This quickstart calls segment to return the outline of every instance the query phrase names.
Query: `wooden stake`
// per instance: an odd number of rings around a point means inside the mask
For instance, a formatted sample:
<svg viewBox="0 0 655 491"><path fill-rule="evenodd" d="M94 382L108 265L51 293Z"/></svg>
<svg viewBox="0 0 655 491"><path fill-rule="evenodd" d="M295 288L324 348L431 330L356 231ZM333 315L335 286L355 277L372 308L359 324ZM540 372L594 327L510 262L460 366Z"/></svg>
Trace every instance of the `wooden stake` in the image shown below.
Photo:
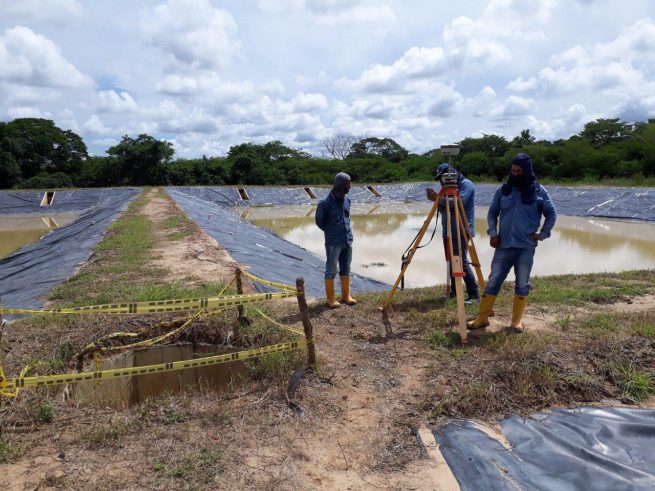
<svg viewBox="0 0 655 491"><path fill-rule="evenodd" d="M243 294L242 272L240 268L237 268L235 272L236 280L236 286L238 294ZM240 324L243 324L245 322L244 307L242 304L237 307L238 313L238 319Z"/></svg>
<svg viewBox="0 0 655 491"><path fill-rule="evenodd" d="M313 336L313 327L310 320L306 300L304 282L304 278L298 277L296 281L297 297L300 314L307 343L308 357L308 366L313 369L316 367L316 354Z"/></svg>

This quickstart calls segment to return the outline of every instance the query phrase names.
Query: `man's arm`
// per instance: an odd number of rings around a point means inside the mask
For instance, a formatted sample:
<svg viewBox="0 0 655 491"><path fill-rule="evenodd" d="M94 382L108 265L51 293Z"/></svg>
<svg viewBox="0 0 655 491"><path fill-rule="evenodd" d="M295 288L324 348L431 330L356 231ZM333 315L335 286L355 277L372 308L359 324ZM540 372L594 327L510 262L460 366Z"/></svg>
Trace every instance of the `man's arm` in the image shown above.
<svg viewBox="0 0 655 491"><path fill-rule="evenodd" d="M490 237L496 237L498 234L497 228L498 222L498 218L500 211L500 198L501 192L500 187L495 193L488 211L487 217L488 227L488 233Z"/></svg>
<svg viewBox="0 0 655 491"><path fill-rule="evenodd" d="M543 197L543 210L542 212L545 218L544 223L539 234L542 240L550 237L552 228L553 228L556 221L557 215L556 209L546 190L542 187L541 189Z"/></svg>
<svg viewBox="0 0 655 491"><path fill-rule="evenodd" d="M325 229L327 218L325 204L323 200L319 201L315 215L315 223L320 229L324 231Z"/></svg>

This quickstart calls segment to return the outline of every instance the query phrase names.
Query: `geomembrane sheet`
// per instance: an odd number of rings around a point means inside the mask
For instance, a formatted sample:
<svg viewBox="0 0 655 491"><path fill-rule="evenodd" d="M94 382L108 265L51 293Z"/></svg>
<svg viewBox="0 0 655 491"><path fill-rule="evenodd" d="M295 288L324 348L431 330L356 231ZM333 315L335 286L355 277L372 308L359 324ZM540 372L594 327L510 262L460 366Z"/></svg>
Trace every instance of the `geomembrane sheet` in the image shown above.
<svg viewBox="0 0 655 491"><path fill-rule="evenodd" d="M246 220L241 219L219 205L185 193L173 188L167 188L168 193L191 219L230 253L236 261L249 267L249 271L258 276L271 281L295 285L296 277L304 277L305 287L310 296L324 297L324 274L325 260L315 254L285 240L265 229L255 226ZM351 286L354 291L380 291L389 289L390 285L355 274L351 274ZM256 284L258 291L272 291L267 287Z"/></svg>
<svg viewBox="0 0 655 491"><path fill-rule="evenodd" d="M545 413L537 413L526 419L516 416L510 416L501 421L502 432L510 444L509 450L468 421L450 423L433 432L441 452L463 491L485 490L494 491L521 490L563 491L584 490L607 491L630 490L655 490L655 410L637 409L621 407L583 407L575 410L556 410Z"/></svg>
<svg viewBox="0 0 655 491"><path fill-rule="evenodd" d="M101 239L107 228L127 206L142 190L135 188L115 188L106 193L92 193L91 195L99 200L86 209L76 220L67 225L50 232L39 241L25 246L11 256L0 261L0 303L7 307L37 309L41 307L44 295L57 285L73 275L77 267L89 257L92 249ZM88 203L88 196L83 199L77 199L75 203L69 203L65 210L57 209L57 211L72 211L73 207ZM78 198L85 191L79 191ZM44 214L44 209L39 210Z"/></svg>

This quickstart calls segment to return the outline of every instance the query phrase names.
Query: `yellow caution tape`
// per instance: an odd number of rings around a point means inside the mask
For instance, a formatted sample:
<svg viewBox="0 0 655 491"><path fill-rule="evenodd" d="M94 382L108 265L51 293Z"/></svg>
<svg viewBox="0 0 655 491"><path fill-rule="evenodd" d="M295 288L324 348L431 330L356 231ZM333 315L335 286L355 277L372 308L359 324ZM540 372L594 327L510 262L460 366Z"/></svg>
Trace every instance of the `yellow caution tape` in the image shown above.
<svg viewBox="0 0 655 491"><path fill-rule="evenodd" d="M294 292L294 296L296 293L296 287L289 285L269 281L258 277L246 271L242 271L243 274L253 280L259 283L279 289L291 292Z"/></svg>
<svg viewBox="0 0 655 491"><path fill-rule="evenodd" d="M254 310L258 313L264 318L276 326L289 331L297 335L304 335L304 331L302 331L294 329L275 320L265 314L260 310L255 308Z"/></svg>
<svg viewBox="0 0 655 491"><path fill-rule="evenodd" d="M292 342L277 344L249 350L188 360L151 365L118 369L98 370L91 372L72 373L57 375L31 376L24 376L23 371L18 378L4 379L0 377L0 396L15 397L20 389L27 387L48 387L89 380L94 381L110 380L118 378L174 371L215 365L234 361L245 360L261 356L300 349L307 346L305 339L299 339ZM4 376L0 367L0 376Z"/></svg>
<svg viewBox="0 0 655 491"><path fill-rule="evenodd" d="M8 308L0 307L0 314L18 314L41 315L68 314L92 314L96 313L109 314L149 314L169 312L189 311L205 309L211 310L226 307L231 307L275 299L297 296L294 288L294 291L287 291L271 293L263 293L232 295L217 297L212 297L139 302L106 304L87 306L38 310Z"/></svg>

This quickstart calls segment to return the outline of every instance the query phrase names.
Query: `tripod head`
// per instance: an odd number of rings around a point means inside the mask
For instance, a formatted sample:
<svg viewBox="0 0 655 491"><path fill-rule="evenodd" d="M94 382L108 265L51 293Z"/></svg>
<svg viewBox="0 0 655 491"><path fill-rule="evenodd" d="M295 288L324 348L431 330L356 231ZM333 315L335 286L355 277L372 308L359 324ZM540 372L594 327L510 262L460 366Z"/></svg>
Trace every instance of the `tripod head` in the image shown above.
<svg viewBox="0 0 655 491"><path fill-rule="evenodd" d="M458 181L458 172L452 165L448 164L442 164L434 170L434 177L436 181L440 182L442 188L451 187L457 187Z"/></svg>

